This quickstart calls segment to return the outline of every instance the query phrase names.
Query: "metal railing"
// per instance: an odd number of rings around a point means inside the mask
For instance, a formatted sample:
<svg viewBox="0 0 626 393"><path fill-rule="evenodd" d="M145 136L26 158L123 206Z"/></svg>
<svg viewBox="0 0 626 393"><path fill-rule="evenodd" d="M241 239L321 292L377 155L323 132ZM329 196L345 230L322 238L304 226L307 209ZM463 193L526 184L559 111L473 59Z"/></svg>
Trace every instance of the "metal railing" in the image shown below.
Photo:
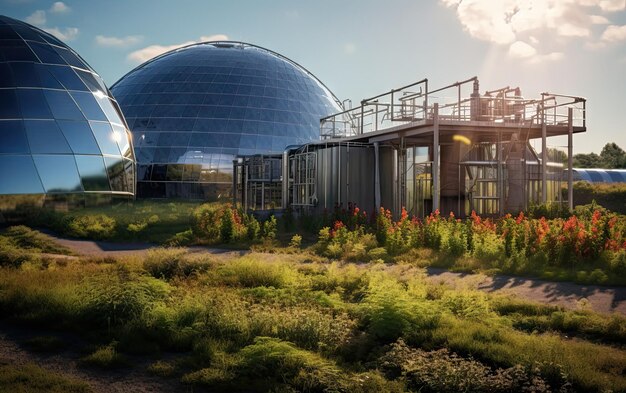
<svg viewBox="0 0 626 393"><path fill-rule="evenodd" d="M586 102L585 98L558 94L542 93L540 99L526 99L521 96L520 89L507 87L486 92L481 95L478 90L478 79L475 77L458 82L433 90L429 90L427 78L422 80L361 101L361 105L320 119L320 139L329 139L355 136L387 129L395 126L417 122L433 122L434 102L439 104L439 121L464 122L475 121L493 123L515 123L521 126L536 126L544 123L549 126L558 126L567 125L567 108L574 107L574 125L586 127Z"/></svg>

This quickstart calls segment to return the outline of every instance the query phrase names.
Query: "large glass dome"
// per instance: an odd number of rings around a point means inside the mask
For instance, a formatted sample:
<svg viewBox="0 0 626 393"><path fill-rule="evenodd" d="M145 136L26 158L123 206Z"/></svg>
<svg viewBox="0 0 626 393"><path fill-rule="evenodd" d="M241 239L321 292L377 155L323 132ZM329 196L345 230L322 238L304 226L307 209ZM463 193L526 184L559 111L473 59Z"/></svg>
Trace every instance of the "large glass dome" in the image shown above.
<svg viewBox="0 0 626 393"><path fill-rule="evenodd" d="M237 155L280 153L289 145L300 144L319 139L319 119L341 110L336 98L325 86L303 67L276 53L253 45L236 42L208 42L189 46L169 52L145 63L130 72L111 87L133 132L135 151L138 163L138 197L171 197L213 199L231 194L233 158Z"/></svg>
<svg viewBox="0 0 626 393"><path fill-rule="evenodd" d="M109 200L114 196L132 197L134 193L134 156L129 132L118 106L100 77L70 48L51 35L26 23L0 15L0 210L7 209L25 201L81 204Z"/></svg>

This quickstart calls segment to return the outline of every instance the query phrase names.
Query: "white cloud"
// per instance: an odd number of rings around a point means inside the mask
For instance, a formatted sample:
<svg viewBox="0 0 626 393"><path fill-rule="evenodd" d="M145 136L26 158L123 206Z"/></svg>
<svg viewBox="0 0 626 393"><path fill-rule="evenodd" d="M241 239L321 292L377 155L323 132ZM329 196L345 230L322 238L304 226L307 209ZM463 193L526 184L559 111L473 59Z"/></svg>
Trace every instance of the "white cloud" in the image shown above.
<svg viewBox="0 0 626 393"><path fill-rule="evenodd" d="M528 58L533 56L537 54L536 49L530 45L522 41L517 41L510 45L508 53L511 57L518 58Z"/></svg>
<svg viewBox="0 0 626 393"><path fill-rule="evenodd" d="M187 41L182 43L170 45L153 45L131 52L127 57L129 61L142 63L162 54L172 50L199 42L212 41L224 41L228 40L228 36L221 34L216 34L218 35L202 36L199 41Z"/></svg>
<svg viewBox="0 0 626 393"><path fill-rule="evenodd" d="M617 42L621 41L626 40L626 25L619 26L611 25L606 28L601 37L602 40L606 42Z"/></svg>
<svg viewBox="0 0 626 393"><path fill-rule="evenodd" d="M46 24L46 12L42 10L36 10L30 15L25 19L26 22L36 26L42 26Z"/></svg>
<svg viewBox="0 0 626 393"><path fill-rule="evenodd" d="M608 12L612 12L624 10L626 9L626 0L603 0L599 2L599 7L604 11Z"/></svg>
<svg viewBox="0 0 626 393"><path fill-rule="evenodd" d="M122 48L131 46L135 45L139 43L143 40L143 37L138 35L134 35L122 37L113 37L98 35L95 38L96 44L106 47L115 47Z"/></svg>
<svg viewBox="0 0 626 393"><path fill-rule="evenodd" d="M47 32L55 36L62 41L72 41L77 37L79 33L79 29L74 27L69 27L61 29L56 27L52 28L42 28Z"/></svg>
<svg viewBox="0 0 626 393"><path fill-rule="evenodd" d="M50 11L52 13L65 13L70 11L70 7L69 7L64 3L60 1L57 1L51 6Z"/></svg>
<svg viewBox="0 0 626 393"><path fill-rule="evenodd" d="M606 17L598 15L592 15L590 16L591 20L591 23L594 24L600 25L601 24L609 24L610 22Z"/></svg>

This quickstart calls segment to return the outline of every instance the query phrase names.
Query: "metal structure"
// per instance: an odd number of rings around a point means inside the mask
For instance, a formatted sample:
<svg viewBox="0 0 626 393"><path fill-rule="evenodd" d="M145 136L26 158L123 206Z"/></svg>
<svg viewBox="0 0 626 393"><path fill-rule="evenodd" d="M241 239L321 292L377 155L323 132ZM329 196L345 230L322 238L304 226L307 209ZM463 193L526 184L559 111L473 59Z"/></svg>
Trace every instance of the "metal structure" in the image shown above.
<svg viewBox="0 0 626 393"><path fill-rule="evenodd" d="M586 99L578 97L558 94L542 93L540 98L528 99L523 97L519 88L505 87L480 94L478 78L472 78L430 91L427 79L361 101L361 105L320 119L320 141L284 151L283 160L281 206L315 211L352 204L368 210L384 206L398 215L402 207L419 217L438 209L444 214L451 212L463 217L471 212L496 215L511 212L515 213L531 204L548 203L562 203L560 189L566 173L569 193L568 202L572 208L572 154L573 134L586 131ZM568 172L562 163L549 163L547 138L561 135L568 135ZM528 142L534 139L541 139L542 151L538 155Z"/></svg>

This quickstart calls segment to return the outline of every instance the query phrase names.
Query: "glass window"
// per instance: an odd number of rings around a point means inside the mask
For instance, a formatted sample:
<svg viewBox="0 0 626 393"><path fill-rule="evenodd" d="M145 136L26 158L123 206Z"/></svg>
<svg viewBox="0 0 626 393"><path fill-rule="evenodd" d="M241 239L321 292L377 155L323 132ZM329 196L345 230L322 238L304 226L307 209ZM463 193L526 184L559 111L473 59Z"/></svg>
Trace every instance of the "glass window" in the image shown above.
<svg viewBox="0 0 626 393"><path fill-rule="evenodd" d="M66 154L72 152L65 138L61 132L56 122L52 120L47 120L43 121L39 120L26 120L24 123L30 146L31 152L35 154L42 153Z"/></svg>
<svg viewBox="0 0 626 393"><path fill-rule="evenodd" d="M34 53L30 49L23 41L13 40L7 40L3 41L0 41L0 54L4 55L4 60L8 62L13 61L24 61L37 62L38 60Z"/></svg>
<svg viewBox="0 0 626 393"><path fill-rule="evenodd" d="M76 166L74 156L70 155L34 155L33 157L42 182L45 190L49 193L72 192L82 191L80 179Z"/></svg>
<svg viewBox="0 0 626 393"><path fill-rule="evenodd" d="M113 128L114 138L117 142L120 150L123 156L128 158L132 158L132 151L130 143L130 137L125 128L121 126L113 124L112 126Z"/></svg>
<svg viewBox="0 0 626 393"><path fill-rule="evenodd" d="M181 181L183 175L184 165L176 164L171 164L167 166L166 180L169 181Z"/></svg>
<svg viewBox="0 0 626 393"><path fill-rule="evenodd" d="M121 137L115 134L114 134L110 124L102 122L89 122L92 129L94 135L103 154L120 155L120 151L116 140Z"/></svg>
<svg viewBox="0 0 626 393"><path fill-rule="evenodd" d="M67 90L71 90L88 91L86 86L76 74L71 67L67 66L48 66L48 70L53 74L58 81L62 83Z"/></svg>
<svg viewBox="0 0 626 393"><path fill-rule="evenodd" d="M107 89L92 73L80 70L76 70L77 75L78 75L89 89L90 90L95 93L98 92L102 93L106 93Z"/></svg>
<svg viewBox="0 0 626 393"><path fill-rule="evenodd" d="M33 42L31 42L30 45L33 50L42 63L57 64L66 64L65 60L49 45Z"/></svg>
<svg viewBox="0 0 626 393"><path fill-rule="evenodd" d="M109 181L103 158L100 156L76 155L75 157L84 190L87 191L110 191Z"/></svg>
<svg viewBox="0 0 626 393"><path fill-rule="evenodd" d="M27 138L24 129L22 121L0 121L0 154L13 153L17 153L28 154L30 151Z"/></svg>
<svg viewBox="0 0 626 393"><path fill-rule="evenodd" d="M43 193L44 190L40 181L31 156L16 156L0 155L0 194L34 194Z"/></svg>
<svg viewBox="0 0 626 393"><path fill-rule="evenodd" d="M63 91L43 90L49 105L55 119L80 120L85 120L81 112L71 97L68 92Z"/></svg>
<svg viewBox="0 0 626 393"><path fill-rule="evenodd" d="M94 94L101 108L111 123L115 123L118 124L123 125L124 123L120 118L117 112L114 108L108 96L101 94Z"/></svg>
<svg viewBox="0 0 626 393"><path fill-rule="evenodd" d="M20 105L22 117L26 119L51 119L52 115L42 90L38 89L17 89L16 91Z"/></svg>
<svg viewBox="0 0 626 393"><path fill-rule="evenodd" d="M84 69L89 69L89 67L81 60L70 50L69 50L62 48L55 47L56 52L61 55L62 58L69 64L76 67Z"/></svg>
<svg viewBox="0 0 626 393"><path fill-rule="evenodd" d="M127 183L125 173L124 160L120 157L105 157L105 161L108 174L112 191L127 191Z"/></svg>
<svg viewBox="0 0 626 393"><path fill-rule="evenodd" d="M63 87L57 79L52 75L48 69L49 65L39 64L34 64L35 70L39 79L41 87L48 88L59 89L63 89Z"/></svg>
<svg viewBox="0 0 626 393"><path fill-rule="evenodd" d="M164 181L166 178L167 169L167 165L153 165L152 167L151 180L154 181Z"/></svg>
<svg viewBox="0 0 626 393"><path fill-rule="evenodd" d="M72 151L76 154L102 154L95 139L91 129L88 123L84 121L80 122L76 121L58 121L57 123L61 129Z"/></svg>
<svg viewBox="0 0 626 393"><path fill-rule="evenodd" d="M0 63L0 88L12 87L16 86L15 85L11 70L8 64L6 63Z"/></svg>
<svg viewBox="0 0 626 393"><path fill-rule="evenodd" d="M36 72L34 64L32 63L16 62L18 63L10 63L11 68L13 73L14 80L17 87L40 87L40 82Z"/></svg>
<svg viewBox="0 0 626 393"><path fill-rule="evenodd" d="M13 89L2 89L0 92L0 119L20 119L21 117L15 92Z"/></svg>
<svg viewBox="0 0 626 393"><path fill-rule="evenodd" d="M84 92L70 92L71 95L74 99L88 120L94 120L107 121L107 119L101 108L98 104L95 98L92 93Z"/></svg>

